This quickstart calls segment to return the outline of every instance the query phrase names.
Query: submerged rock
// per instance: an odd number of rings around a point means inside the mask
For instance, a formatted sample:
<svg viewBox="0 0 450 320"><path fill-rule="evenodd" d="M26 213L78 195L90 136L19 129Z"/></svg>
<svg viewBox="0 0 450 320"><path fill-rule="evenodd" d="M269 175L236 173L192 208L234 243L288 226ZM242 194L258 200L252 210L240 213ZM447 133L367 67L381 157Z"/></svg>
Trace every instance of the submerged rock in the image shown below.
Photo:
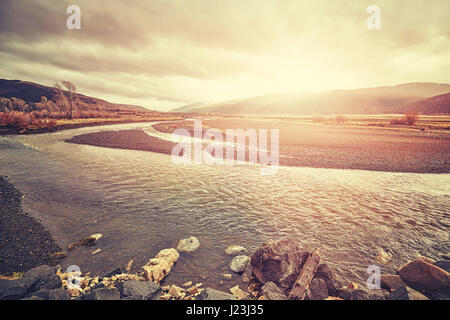
<svg viewBox="0 0 450 320"><path fill-rule="evenodd" d="M84 238L76 242L74 242L68 245L68 251L71 251L80 246L90 246L95 245L100 238L103 237L103 234L99 233L98 234L94 234L90 236Z"/></svg>
<svg viewBox="0 0 450 320"><path fill-rule="evenodd" d="M247 252L246 248L242 247L244 246L234 245L230 245L225 249L225 253L229 255L239 255L244 253Z"/></svg>
<svg viewBox="0 0 450 320"><path fill-rule="evenodd" d="M261 288L261 290L264 296L269 300L288 300L288 298L285 294L274 282L270 281L264 284Z"/></svg>
<svg viewBox="0 0 450 320"><path fill-rule="evenodd" d="M250 259L248 256L242 255L238 255L233 258L230 265L230 269L234 272L239 274L244 272L246 269L250 261Z"/></svg>
<svg viewBox="0 0 450 320"><path fill-rule="evenodd" d="M265 283L271 281L284 290L292 287L297 279L297 278L302 267L309 255L307 251L300 248L296 241L288 239L284 239L282 240L264 242L260 248L254 253L251 259L251 264L253 269L253 273L260 282Z"/></svg>
<svg viewBox="0 0 450 320"><path fill-rule="evenodd" d="M379 248L375 257L375 260L380 263L383 264L390 264L392 260L392 254L387 252L381 248Z"/></svg>
<svg viewBox="0 0 450 320"><path fill-rule="evenodd" d="M193 252L197 250L199 248L200 244L199 240L195 237L191 237L189 238L183 239L179 241L177 248L178 251L183 252Z"/></svg>
<svg viewBox="0 0 450 320"><path fill-rule="evenodd" d="M149 260L149 261L146 265L142 267L145 276L147 280L154 281L152 282L158 283L169 273L179 257L179 254L177 250L173 248L165 249L160 251L154 258Z"/></svg>
<svg viewBox="0 0 450 320"><path fill-rule="evenodd" d="M400 267L399 274L401 278L409 287L430 294L439 293L450 294L450 274L446 271L424 260L420 259L418 260L411 261Z"/></svg>

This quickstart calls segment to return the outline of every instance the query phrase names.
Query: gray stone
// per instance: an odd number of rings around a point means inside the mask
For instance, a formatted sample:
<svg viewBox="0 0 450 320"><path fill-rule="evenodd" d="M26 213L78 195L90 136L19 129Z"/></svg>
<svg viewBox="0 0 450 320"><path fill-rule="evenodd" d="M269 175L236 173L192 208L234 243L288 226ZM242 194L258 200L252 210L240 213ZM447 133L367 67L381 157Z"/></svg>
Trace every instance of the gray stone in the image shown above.
<svg viewBox="0 0 450 320"><path fill-rule="evenodd" d="M199 294L196 298L198 300L237 300L237 299L234 295L211 288L207 288Z"/></svg>
<svg viewBox="0 0 450 320"><path fill-rule="evenodd" d="M323 300L329 296L327 286L324 279L319 278L314 278L311 282L307 292L307 297L308 295L309 300Z"/></svg>
<svg viewBox="0 0 450 320"><path fill-rule="evenodd" d="M193 252L197 250L199 248L200 244L199 240L195 237L191 237L189 238L183 239L179 241L177 248L178 251L183 252Z"/></svg>
<svg viewBox="0 0 450 320"><path fill-rule="evenodd" d="M120 300L120 294L118 289L116 288L108 288L104 287L106 288L99 288L84 296L84 300Z"/></svg>
<svg viewBox="0 0 450 320"><path fill-rule="evenodd" d="M24 284L27 289L26 295L32 295L32 293L40 291L46 291L63 287L62 286L62 282L60 278L56 273L56 268L44 265L32 269L25 273L23 277Z"/></svg>
<svg viewBox="0 0 450 320"><path fill-rule="evenodd" d="M271 282L266 282L261 288L261 290L266 298L269 300L288 300L288 298L285 294L275 283L270 281Z"/></svg>
<svg viewBox="0 0 450 320"><path fill-rule="evenodd" d="M141 296L129 296L125 297L123 297L119 300L143 300L145 299Z"/></svg>
<svg viewBox="0 0 450 320"><path fill-rule="evenodd" d="M44 299L38 296L30 296L32 297L27 297L20 300L31 300L40 301L44 300Z"/></svg>
<svg viewBox="0 0 450 320"><path fill-rule="evenodd" d="M371 300L369 295L368 292L365 291L361 289L357 289L352 292L352 296L353 300Z"/></svg>
<svg viewBox="0 0 450 320"><path fill-rule="evenodd" d="M225 253L227 253L229 255L238 255L246 252L247 250L243 246L235 245L230 245L225 249Z"/></svg>
<svg viewBox="0 0 450 320"><path fill-rule="evenodd" d="M120 282L116 285L119 291L122 298L132 296L136 298L142 297L138 300L149 300L159 292L162 288L158 285L151 281L146 281L130 280L128 281Z"/></svg>
<svg viewBox="0 0 450 320"><path fill-rule="evenodd" d="M27 287L26 287L24 282L23 279L13 280L6 280L0 279L0 300L15 300L20 299L24 297L27 291Z"/></svg>
<svg viewBox="0 0 450 320"><path fill-rule="evenodd" d="M60 289L55 289L48 291L48 300L71 300L71 297L67 290L66 290L62 288L58 288Z"/></svg>
<svg viewBox="0 0 450 320"><path fill-rule="evenodd" d="M342 290L344 289L338 289L336 293L338 295L336 296L345 300L352 300L353 298L352 291L348 289Z"/></svg>
<svg viewBox="0 0 450 320"><path fill-rule="evenodd" d="M58 289L39 291L32 294L45 300L71 300L71 297L67 290L66 290L62 288L58 288Z"/></svg>
<svg viewBox="0 0 450 320"><path fill-rule="evenodd" d="M450 272L450 260L444 260L442 261L438 261L434 263L434 265L448 272Z"/></svg>
<svg viewBox="0 0 450 320"><path fill-rule="evenodd" d="M230 269L234 272L240 274L245 271L250 261L250 259L248 256L242 255L238 255L233 258L230 265Z"/></svg>
<svg viewBox="0 0 450 320"><path fill-rule="evenodd" d="M386 299L391 300L429 300L429 299L419 292L405 286L398 288L389 294L388 298Z"/></svg>

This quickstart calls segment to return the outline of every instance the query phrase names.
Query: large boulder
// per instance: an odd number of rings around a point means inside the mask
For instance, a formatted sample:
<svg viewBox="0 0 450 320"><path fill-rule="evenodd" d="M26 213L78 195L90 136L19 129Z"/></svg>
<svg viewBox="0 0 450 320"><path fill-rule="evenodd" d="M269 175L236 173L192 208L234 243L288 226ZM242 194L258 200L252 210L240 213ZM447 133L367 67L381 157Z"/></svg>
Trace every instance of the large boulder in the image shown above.
<svg viewBox="0 0 450 320"><path fill-rule="evenodd" d="M248 256L242 255L238 255L233 258L230 264L230 269L234 272L239 274L243 273L246 269L250 261L250 259Z"/></svg>
<svg viewBox="0 0 450 320"><path fill-rule="evenodd" d="M261 290L265 297L269 300L288 300L288 298L280 288L273 282L269 281L264 284L261 288Z"/></svg>
<svg viewBox="0 0 450 320"><path fill-rule="evenodd" d="M149 261L146 265L142 267L145 277L149 280L158 283L169 273L179 257L179 254L177 250L173 248L165 249L160 251L154 258L149 260Z"/></svg>
<svg viewBox="0 0 450 320"><path fill-rule="evenodd" d="M450 292L450 274L446 271L436 266L429 262L422 259L411 261L400 267L399 274L401 278L408 286L412 288L428 294L440 293L449 294Z"/></svg>
<svg viewBox="0 0 450 320"><path fill-rule="evenodd" d="M122 298L127 297L132 297L136 300L149 300L156 296L161 289L159 285L151 281L128 280L126 281L120 282L116 285L119 291Z"/></svg>
<svg viewBox="0 0 450 320"><path fill-rule="evenodd" d="M385 274L381 274L380 281L381 283L381 287L387 290L392 291L396 289L407 285L405 283L399 275Z"/></svg>
<svg viewBox="0 0 450 320"><path fill-rule="evenodd" d="M178 251L183 252L193 252L197 250L199 248L200 244L199 240L195 237L191 237L189 238L183 239L179 241L177 248Z"/></svg>
<svg viewBox="0 0 450 320"><path fill-rule="evenodd" d="M201 292L196 298L196 300L237 300L237 298L232 294L231 294L214 289L210 288L207 288Z"/></svg>
<svg viewBox="0 0 450 320"><path fill-rule="evenodd" d="M309 255L307 251L300 248L296 241L288 239L284 239L280 240L264 242L260 248L254 253L251 259L251 264L253 269L253 273L260 282L265 283L271 281L284 290L291 289L297 279L297 278L302 267Z"/></svg>

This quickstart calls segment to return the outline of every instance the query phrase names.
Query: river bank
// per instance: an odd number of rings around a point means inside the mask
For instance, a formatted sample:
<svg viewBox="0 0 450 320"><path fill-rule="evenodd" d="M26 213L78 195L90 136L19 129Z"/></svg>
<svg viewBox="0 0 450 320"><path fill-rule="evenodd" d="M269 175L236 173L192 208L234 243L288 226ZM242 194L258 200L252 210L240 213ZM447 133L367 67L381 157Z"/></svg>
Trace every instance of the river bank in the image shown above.
<svg viewBox="0 0 450 320"><path fill-rule="evenodd" d="M22 196L21 192L14 187L5 177L0 176L0 275L10 275L16 272L21 273L27 271L32 268L44 264L49 264L54 265L59 261L58 254L61 250L54 240L49 232L37 221L22 210L21 202Z"/></svg>
<svg viewBox="0 0 450 320"><path fill-rule="evenodd" d="M17 129L19 128L12 128L5 126L0 126L0 136L4 135L27 134L36 134L56 132L58 131L88 127L108 125L119 124L126 124L139 123L163 121L170 121L183 120L185 117L175 117L170 117L137 118L131 119L124 118L102 119L91 118L87 119L77 119L69 120L65 119L61 120L55 120L55 123L50 125L38 126L32 126L25 128Z"/></svg>
<svg viewBox="0 0 450 320"><path fill-rule="evenodd" d="M440 138L415 132L394 131L389 129L368 127L362 128L332 126L312 125L244 120L215 119L204 121L203 131L209 128L215 128L221 132L225 132L226 128L261 129L270 128L279 129L280 134L279 151L280 155L279 162L280 166L380 171L391 172L433 173L450 173L450 159L447 151L450 147L450 139L446 138ZM113 131L97 132L76 136L65 141L73 143L122 149L139 150L170 154L176 144L150 135L141 130L125 130L121 131ZM193 135L193 128L192 121L157 123L153 127L161 133L169 134L178 128L184 128ZM245 160L249 162L249 149L247 143ZM205 146L209 142L204 140Z"/></svg>
<svg viewBox="0 0 450 320"><path fill-rule="evenodd" d="M229 273L223 274L224 278L232 277L231 272L241 278L240 283L224 291L209 287L204 287L202 283L194 283L186 278L185 284L165 282L167 275L181 263L180 251L194 254L201 244L197 237L190 237L179 241L177 248L163 249L135 273L130 272L134 260L106 275L93 275L89 272L84 274L74 266L65 271L59 267L39 266L27 272L20 278L12 280L0 280L0 299L15 300L154 300L431 300L450 300L450 260L435 261L423 257L407 263L398 268L397 274L386 274L370 275L366 284L360 284L353 282L345 283L337 278L332 268L321 260L319 247L311 252L299 246L297 241L293 239L270 240L263 243L250 257L246 248L239 245L231 245L224 250L230 256ZM96 242L102 235L98 234L84 238L68 247L68 251L75 250L77 246L95 246Z"/></svg>

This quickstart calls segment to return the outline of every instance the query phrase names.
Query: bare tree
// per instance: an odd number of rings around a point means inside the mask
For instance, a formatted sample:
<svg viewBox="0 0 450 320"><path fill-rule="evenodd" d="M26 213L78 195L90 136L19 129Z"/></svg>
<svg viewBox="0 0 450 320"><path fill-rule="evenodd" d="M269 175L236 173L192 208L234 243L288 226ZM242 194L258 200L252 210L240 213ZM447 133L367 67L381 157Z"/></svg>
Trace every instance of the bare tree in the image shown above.
<svg viewBox="0 0 450 320"><path fill-rule="evenodd" d="M77 95L76 94L76 87L72 82L68 81L60 81L62 82L57 82L54 86L54 87L57 91L59 95L63 100L66 105L68 104L69 114L69 118L72 119L73 117L73 109L74 105L76 102Z"/></svg>

